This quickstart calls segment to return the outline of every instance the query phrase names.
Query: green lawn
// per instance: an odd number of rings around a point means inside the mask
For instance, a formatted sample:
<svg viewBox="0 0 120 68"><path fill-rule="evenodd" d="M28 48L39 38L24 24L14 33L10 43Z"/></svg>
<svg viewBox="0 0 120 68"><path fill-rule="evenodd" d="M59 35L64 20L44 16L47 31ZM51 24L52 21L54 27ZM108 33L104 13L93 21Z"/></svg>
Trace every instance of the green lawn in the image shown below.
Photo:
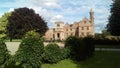
<svg viewBox="0 0 120 68"><path fill-rule="evenodd" d="M103 51L105 52L95 52L95 56L84 61L79 62L75 62L69 59L63 60L56 64L42 64L42 68L120 68L120 52L110 52L112 51L109 52L105 51L107 52Z"/></svg>

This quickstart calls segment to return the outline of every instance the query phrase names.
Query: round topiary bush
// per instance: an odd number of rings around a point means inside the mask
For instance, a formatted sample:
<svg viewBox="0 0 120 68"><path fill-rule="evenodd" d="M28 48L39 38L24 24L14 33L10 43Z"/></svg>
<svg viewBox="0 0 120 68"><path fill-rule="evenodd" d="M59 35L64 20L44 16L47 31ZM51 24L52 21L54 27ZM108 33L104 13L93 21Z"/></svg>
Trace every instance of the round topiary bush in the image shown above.
<svg viewBox="0 0 120 68"><path fill-rule="evenodd" d="M47 63L55 63L61 60L62 58L61 54L62 56L61 51L61 50L58 45L54 43L51 43L46 46L45 47L45 51L43 55L43 61Z"/></svg>
<svg viewBox="0 0 120 68"><path fill-rule="evenodd" d="M5 43L1 38L0 41L0 68L3 68L4 64L5 66L10 57L9 51L8 51Z"/></svg>
<svg viewBox="0 0 120 68"><path fill-rule="evenodd" d="M41 65L42 55L44 51L44 47L43 40L42 40L38 38L36 38L31 36L31 37L24 38L21 43L18 50L15 55L14 58L16 65L22 65L22 67L27 68L40 68Z"/></svg>

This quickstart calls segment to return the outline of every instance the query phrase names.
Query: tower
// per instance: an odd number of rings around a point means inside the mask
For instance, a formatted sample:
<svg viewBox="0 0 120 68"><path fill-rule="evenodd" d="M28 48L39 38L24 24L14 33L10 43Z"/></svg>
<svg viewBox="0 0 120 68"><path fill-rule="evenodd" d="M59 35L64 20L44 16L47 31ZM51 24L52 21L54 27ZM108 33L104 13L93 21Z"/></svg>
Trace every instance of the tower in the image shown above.
<svg viewBox="0 0 120 68"><path fill-rule="evenodd" d="M91 23L94 23L94 12L92 8L90 11L90 17Z"/></svg>

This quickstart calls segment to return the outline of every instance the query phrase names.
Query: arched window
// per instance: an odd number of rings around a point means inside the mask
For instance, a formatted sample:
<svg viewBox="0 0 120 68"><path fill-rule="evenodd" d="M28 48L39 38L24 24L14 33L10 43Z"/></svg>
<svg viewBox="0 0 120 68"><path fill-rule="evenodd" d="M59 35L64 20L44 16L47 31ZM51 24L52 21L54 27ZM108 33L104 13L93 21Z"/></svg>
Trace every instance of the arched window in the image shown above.
<svg viewBox="0 0 120 68"><path fill-rule="evenodd" d="M57 24L57 27L60 27L60 24Z"/></svg>

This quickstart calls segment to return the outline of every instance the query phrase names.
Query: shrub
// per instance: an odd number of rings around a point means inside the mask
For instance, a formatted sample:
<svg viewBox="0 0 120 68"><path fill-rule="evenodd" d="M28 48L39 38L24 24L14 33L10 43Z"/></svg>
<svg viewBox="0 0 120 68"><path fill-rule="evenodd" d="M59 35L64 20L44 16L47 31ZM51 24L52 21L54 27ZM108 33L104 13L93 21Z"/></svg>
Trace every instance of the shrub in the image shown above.
<svg viewBox="0 0 120 68"><path fill-rule="evenodd" d="M61 51L61 50L58 45L54 43L51 43L46 46L45 47L45 51L43 55L43 61L49 63L55 63L61 60L62 58L61 54L62 56Z"/></svg>
<svg viewBox="0 0 120 68"><path fill-rule="evenodd" d="M62 48L61 50L62 56L61 54L62 58L62 59L66 59L69 58L69 54L70 52L69 48L65 47L67 48Z"/></svg>
<svg viewBox="0 0 120 68"><path fill-rule="evenodd" d="M4 66L6 64L10 57L9 51L8 51L5 43L1 38L0 41L0 68L2 68L2 66Z"/></svg>
<svg viewBox="0 0 120 68"><path fill-rule="evenodd" d="M37 38L31 36L31 37L24 38L21 43L17 52L16 53L14 57L14 61L16 64L17 65L22 65L22 67L27 68L40 68L42 58L41 55L43 54L44 50L44 48L43 41Z"/></svg>
<svg viewBox="0 0 120 68"><path fill-rule="evenodd" d="M65 48L68 48L70 51L69 56L70 54L70 58L77 61L84 60L90 56L93 55L94 49L94 44L92 42L92 38L87 37L85 38L80 38L73 36L69 37L68 37L65 42ZM90 43L90 41L91 41L91 42ZM89 50L89 48L90 48L90 49Z"/></svg>

